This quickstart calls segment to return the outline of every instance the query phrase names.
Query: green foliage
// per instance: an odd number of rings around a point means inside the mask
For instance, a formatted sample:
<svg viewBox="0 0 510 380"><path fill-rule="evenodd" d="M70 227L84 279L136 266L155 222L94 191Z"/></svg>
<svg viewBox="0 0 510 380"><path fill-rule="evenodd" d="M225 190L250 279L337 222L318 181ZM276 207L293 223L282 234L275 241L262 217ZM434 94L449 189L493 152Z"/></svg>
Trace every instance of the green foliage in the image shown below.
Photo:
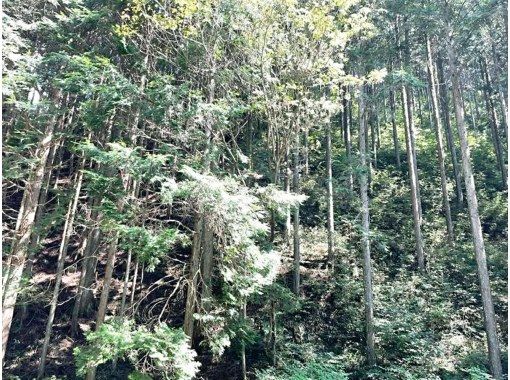
<svg viewBox="0 0 510 380"><path fill-rule="evenodd" d="M135 326L134 321L120 321L114 320L103 324L98 331L86 333L87 346L74 348L78 375L84 375L91 368L112 360L123 359L130 361L140 374L134 374L129 377L135 379L147 378L147 375L160 376L165 379L172 380L192 380L197 373L200 365L196 360L196 352L190 348L188 339L182 330L170 328L165 324L160 324L150 331L145 326Z"/></svg>
<svg viewBox="0 0 510 380"><path fill-rule="evenodd" d="M282 368L265 370L256 372L256 379L261 380L306 380L310 379L319 380L348 380L348 375L340 364L333 360L325 358L320 358L306 363L292 362L285 365Z"/></svg>
<svg viewBox="0 0 510 380"><path fill-rule="evenodd" d="M104 150L97 147L92 142L85 142L78 145L77 150L81 151L96 162L118 170L124 175L128 174L138 180L150 181L157 178L168 159L168 155L154 154L146 154L142 156L137 150L126 146L121 143L108 143L109 150Z"/></svg>
<svg viewBox="0 0 510 380"><path fill-rule="evenodd" d="M180 233L175 229L169 228L158 231L152 231L143 227L119 225L117 229L119 231L120 247L126 250L132 250L140 262L145 264L145 269L151 273L155 268L169 252L169 251L176 242L180 242L185 245L189 242L186 236Z"/></svg>

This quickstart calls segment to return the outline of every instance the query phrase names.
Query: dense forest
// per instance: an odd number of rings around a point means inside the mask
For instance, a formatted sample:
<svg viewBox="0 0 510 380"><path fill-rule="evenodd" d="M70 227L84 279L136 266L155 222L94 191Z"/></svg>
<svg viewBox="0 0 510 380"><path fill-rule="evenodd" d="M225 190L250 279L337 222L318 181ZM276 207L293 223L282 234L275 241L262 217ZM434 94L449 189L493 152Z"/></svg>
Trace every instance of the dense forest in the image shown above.
<svg viewBox="0 0 510 380"><path fill-rule="evenodd" d="M3 1L3 140L2 371L5 379L214 379L305 380L378 379L411 380L506 379L508 341L507 102L507 3L502 0L7 0Z"/></svg>

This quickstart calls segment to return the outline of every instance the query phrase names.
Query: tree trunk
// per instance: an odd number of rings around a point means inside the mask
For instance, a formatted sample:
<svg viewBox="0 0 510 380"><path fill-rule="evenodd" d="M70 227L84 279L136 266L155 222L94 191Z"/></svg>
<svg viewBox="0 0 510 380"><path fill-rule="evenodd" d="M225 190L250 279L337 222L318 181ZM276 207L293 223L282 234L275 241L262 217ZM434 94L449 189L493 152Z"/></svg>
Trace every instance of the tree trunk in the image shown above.
<svg viewBox="0 0 510 380"><path fill-rule="evenodd" d="M135 260L135 265L133 277L133 283L130 296L130 307L132 307L134 303L134 299L136 290L138 274L139 270L139 262L138 258L136 259Z"/></svg>
<svg viewBox="0 0 510 380"><path fill-rule="evenodd" d="M299 296L300 286L300 227L299 204L294 207L293 232L293 255L294 259L293 266L293 292ZM299 159L300 135L298 131L296 131L294 153L294 161L293 184L293 190L295 194L299 193Z"/></svg>
<svg viewBox="0 0 510 380"><path fill-rule="evenodd" d="M2 292L2 306L3 310L2 317L3 322L2 335L2 361L5 354L6 349L15 306L20 286L23 271L28 252L30 238L34 224L36 212L48 156L52 146L56 122L55 117L47 123L42 139L39 143L36 153L37 161L35 168L26 182L21 208L20 208L16 225L14 239L12 245L7 269L3 275ZM60 94L53 96L58 101L60 98Z"/></svg>
<svg viewBox="0 0 510 380"><path fill-rule="evenodd" d="M271 210L270 217L270 239L269 237L270 242L273 242L275 237L276 229L276 214L274 210ZM279 184L280 174L280 159L278 149L277 150L275 161L274 182L275 186Z"/></svg>
<svg viewBox="0 0 510 380"><path fill-rule="evenodd" d="M348 186L350 191L353 191L353 178L351 158L352 145L351 138L351 124L349 120L350 106L350 102L346 99L347 91L347 87L344 87L344 96L342 100L343 108L342 116L343 120L344 130L345 145L348 164Z"/></svg>
<svg viewBox="0 0 510 380"><path fill-rule="evenodd" d="M309 133L308 128L304 128L304 147L303 151L304 165L304 175L308 175L309 173L309 142L308 144L309 137Z"/></svg>
<svg viewBox="0 0 510 380"><path fill-rule="evenodd" d="M444 75L443 61L440 55L437 58L438 79L439 81L440 99L447 140L448 149L449 149L452 161L453 171L455 181L456 197L457 204L460 208L463 202L462 179L460 163L457 158L457 150L455 145L450 122L450 116L448 94L447 88L448 88Z"/></svg>
<svg viewBox="0 0 510 380"><path fill-rule="evenodd" d="M42 233L43 232L39 230L43 227L40 224L42 215L46 209L46 204L50 186L52 169L54 161L56 149L58 144L54 144L51 148L47 161L47 166L42 183L41 192L39 197L37 209L34 221L35 227L31 235L29 244L27 261L22 277L29 279L32 279L32 271L36 251L39 245ZM21 324L25 320L27 311L27 304L21 305L20 316Z"/></svg>
<svg viewBox="0 0 510 380"><path fill-rule="evenodd" d="M94 279L94 275L97 261L96 253L100 239L100 230L98 226L100 220L100 216L97 207L100 201L95 197L91 203L91 209L90 216L86 218L93 221L93 225L87 227L83 247L81 273L71 319L71 336L76 336L78 329L78 318L92 305L92 291L90 287Z"/></svg>
<svg viewBox="0 0 510 380"><path fill-rule="evenodd" d="M431 103L433 114L433 118L437 143L436 146L438 158L438 162L441 180L441 185L443 205L443 210L445 217L449 244L453 243L454 239L454 233L448 194L446 173L444 159L443 136L442 127L440 119L438 102L437 97L437 90L436 77L434 67L434 62L432 56L432 49L430 40L427 36L426 42L427 54L427 68L429 79L429 86L431 98Z"/></svg>
<svg viewBox="0 0 510 380"><path fill-rule="evenodd" d="M508 110L506 101L506 97L500 80L496 80L498 92L498 96L500 101L501 109L503 114L504 130L508 132ZM501 65L496 49L494 42L493 41L491 45L493 58L496 66L496 75L497 75Z"/></svg>
<svg viewBox="0 0 510 380"><path fill-rule="evenodd" d="M132 258L132 249L128 249L128 256L126 260L126 265L125 276L124 280L122 296L121 301L120 311L119 313L120 317L124 317L125 311L126 301L128 289L129 280L130 274L130 270ZM133 285L134 287L134 282Z"/></svg>
<svg viewBox="0 0 510 380"><path fill-rule="evenodd" d="M289 153L287 151L286 158L286 166L285 181L284 179L285 185L285 190L287 194L290 194L291 190L292 175L292 171L290 157ZM286 211L286 215L284 235L284 239L286 244L290 247L290 239L292 226L291 215L291 209L289 206Z"/></svg>
<svg viewBox="0 0 510 380"><path fill-rule="evenodd" d="M205 217L204 224L202 242L202 249L201 276L203 280L200 298L203 309L207 312L210 310L212 291L211 289L212 285L213 261L213 244L214 240L212 227L210 226L209 222Z"/></svg>
<svg viewBox="0 0 510 380"><path fill-rule="evenodd" d="M369 366L374 366L376 362L375 349L373 310L372 272L370 252L369 221L368 181L367 176L366 138L365 115L366 110L365 108L364 91L361 91L359 98L359 111L360 127L359 132L360 163L362 170L360 177L360 194L362 206L361 212L362 216L362 235L363 257L364 296L365 306L366 342L366 351L367 361Z"/></svg>
<svg viewBox="0 0 510 380"><path fill-rule="evenodd" d="M396 111L395 102L395 94L393 90L390 90L390 106L391 114L392 132L394 152L397 168L400 169L401 167L400 152L398 136L397 126L395 118L395 109Z"/></svg>
<svg viewBox="0 0 510 380"><path fill-rule="evenodd" d="M247 375L246 354L245 339L246 338L242 337L241 346L241 364L242 380L247 380ZM243 301L241 309L241 314L244 322L246 322L247 317L246 306L246 301Z"/></svg>
<svg viewBox="0 0 510 380"><path fill-rule="evenodd" d="M377 145L376 138L377 140L376 129L376 115L377 111L372 101L371 103L369 116L370 132L371 137L370 141L371 145L371 160L373 168L377 170ZM372 86L371 95L375 94L374 86ZM372 169L371 172L372 174Z"/></svg>
<svg viewBox="0 0 510 380"><path fill-rule="evenodd" d="M68 209L62 235L62 239L59 250L58 262L55 283L46 328L38 371L38 379L41 379L44 375L47 351L48 351L55 314L58 302L58 298L60 291L60 287L67 255L69 241L72 235L75 217L80 195L83 178L83 172L85 160L84 157L76 175L76 179L74 184L75 190L74 197L70 203Z"/></svg>
<svg viewBox="0 0 510 380"><path fill-rule="evenodd" d="M423 122L423 116L421 98L421 92L422 91L418 90L416 92L416 97L418 105L418 114L420 123L420 127L423 127L424 123Z"/></svg>
<svg viewBox="0 0 510 380"><path fill-rule="evenodd" d="M276 348L277 331L276 318L276 305L275 301L271 301L270 320L270 345L272 364L275 368L276 364L277 366Z"/></svg>
<svg viewBox="0 0 510 380"><path fill-rule="evenodd" d="M503 150L499 134L499 122L494 103L490 93L492 92L491 85L491 79L488 72L486 62L481 59L481 65L482 75L485 83L484 90L484 94L487 112L492 133L492 139L496 156L504 187L507 188L507 173L505 165Z"/></svg>
<svg viewBox="0 0 510 380"><path fill-rule="evenodd" d="M190 264L190 269L188 275L188 280L185 313L183 328L184 332L192 339L193 338L194 324L194 319L193 315L195 311L197 299L197 287L200 268L201 254L200 254L202 242L203 232L202 234L204 224L202 217L198 217L195 222L195 229L193 238L191 259Z"/></svg>
<svg viewBox="0 0 510 380"><path fill-rule="evenodd" d="M419 208L418 182L416 178L417 177L416 168L414 161L411 132L409 121L409 112L408 112L410 104L407 98L407 91L406 86L402 86L402 101L404 114L404 118L406 142L406 147L411 193L411 200L413 216L416 254L418 269L423 271L425 268L425 261L422 235L421 230L421 216Z"/></svg>
<svg viewBox="0 0 510 380"><path fill-rule="evenodd" d="M111 234L112 241L110 242L105 270L105 274L103 280L103 287L97 314L95 330L98 331L103 323L105 319L109 295L109 292L116 258L119 233L116 231ZM96 366L88 370L86 377L86 380L94 380L96 372Z"/></svg>
<svg viewBox="0 0 510 380"><path fill-rule="evenodd" d="M421 221L423 218L421 200L420 188L418 172L417 161L416 145L415 132L415 127L413 111L412 90L409 86L406 86L407 95L408 127L410 141L410 145L412 156L412 161L414 169L414 177L416 184L416 193L418 208L419 215Z"/></svg>
<svg viewBox="0 0 510 380"><path fill-rule="evenodd" d="M474 179L471 166L470 149L468 143L468 137L464 119L464 111L462 107L462 103L458 73L456 65L456 56L450 31L449 37L450 41L447 47L454 105L458 132L461 146L462 160L462 164L472 231L480 285L488 347L490 366L493 377L498 380L502 379L502 369L496 322L490 286L484 242L478 209L478 204Z"/></svg>
<svg viewBox="0 0 510 380"><path fill-rule="evenodd" d="M334 212L333 195L332 172L331 142L331 124L327 122L326 129L326 156L327 178L327 205L328 209L327 214L327 223L328 255L328 261L331 269L333 272L335 266L334 247L333 237L334 233Z"/></svg>

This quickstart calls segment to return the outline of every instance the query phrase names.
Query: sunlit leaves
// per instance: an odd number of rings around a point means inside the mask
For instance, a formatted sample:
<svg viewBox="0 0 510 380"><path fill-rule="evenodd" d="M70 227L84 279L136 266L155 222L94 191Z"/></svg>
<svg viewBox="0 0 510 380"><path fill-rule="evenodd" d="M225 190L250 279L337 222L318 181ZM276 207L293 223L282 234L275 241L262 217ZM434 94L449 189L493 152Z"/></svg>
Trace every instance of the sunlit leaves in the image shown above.
<svg viewBox="0 0 510 380"><path fill-rule="evenodd" d="M200 368L200 363L196 361L196 352L190 348L189 339L182 330L172 328L163 323L156 326L152 331L143 326L136 326L133 320L113 320L105 323L96 331L86 334L87 346L75 348L74 353L77 362L78 374L84 375L91 368L110 361L120 359L125 359L131 362L140 373L158 376L168 380L190 380L194 378Z"/></svg>

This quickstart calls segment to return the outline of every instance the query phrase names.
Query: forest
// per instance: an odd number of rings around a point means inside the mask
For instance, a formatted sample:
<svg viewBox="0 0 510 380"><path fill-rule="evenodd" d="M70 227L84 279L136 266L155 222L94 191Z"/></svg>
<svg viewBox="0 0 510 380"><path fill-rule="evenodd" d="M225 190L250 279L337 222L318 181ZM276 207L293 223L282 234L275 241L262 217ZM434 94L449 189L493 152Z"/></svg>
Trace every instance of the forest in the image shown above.
<svg viewBox="0 0 510 380"><path fill-rule="evenodd" d="M496 0L4 0L2 14L2 370L4 379L253 380L483 380L508 378L508 220L507 186L508 112L507 2Z"/></svg>

